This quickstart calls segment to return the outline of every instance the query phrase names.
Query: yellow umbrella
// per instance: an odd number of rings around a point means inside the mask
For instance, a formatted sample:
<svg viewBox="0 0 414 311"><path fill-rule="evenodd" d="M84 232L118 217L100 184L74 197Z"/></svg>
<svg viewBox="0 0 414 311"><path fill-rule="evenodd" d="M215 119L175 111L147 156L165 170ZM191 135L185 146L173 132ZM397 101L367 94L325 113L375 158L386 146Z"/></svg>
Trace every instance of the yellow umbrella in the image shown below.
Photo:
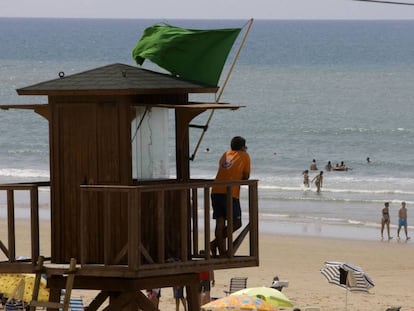
<svg viewBox="0 0 414 311"><path fill-rule="evenodd" d="M225 311L229 310L236 311L255 311L253 310L262 311L277 311L277 308L259 298L245 295L230 295L210 302L200 307L202 311Z"/></svg>
<svg viewBox="0 0 414 311"><path fill-rule="evenodd" d="M253 287L249 288L243 289L233 293L232 295L240 295L242 294L257 297L265 301L274 306L283 307L293 307L292 303L287 296L278 290L273 288L267 287Z"/></svg>
<svg viewBox="0 0 414 311"><path fill-rule="evenodd" d="M30 302L32 298L33 288L34 288L35 274L0 274L0 291L8 298L13 298L20 299L26 302ZM46 288L46 281L43 279L41 279L38 298L39 301L49 301L49 289Z"/></svg>

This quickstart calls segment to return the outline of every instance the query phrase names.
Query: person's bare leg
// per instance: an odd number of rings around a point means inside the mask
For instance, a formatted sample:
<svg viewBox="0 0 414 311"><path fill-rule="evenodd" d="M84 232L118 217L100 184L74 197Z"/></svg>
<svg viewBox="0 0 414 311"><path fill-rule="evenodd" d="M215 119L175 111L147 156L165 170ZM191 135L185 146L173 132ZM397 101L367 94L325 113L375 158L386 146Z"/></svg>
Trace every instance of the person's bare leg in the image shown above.
<svg viewBox="0 0 414 311"><path fill-rule="evenodd" d="M210 292L211 291L205 291L205 297L206 303L210 302L211 301Z"/></svg>
<svg viewBox="0 0 414 311"><path fill-rule="evenodd" d="M181 298L181 301L183 305L184 309L184 311L187 311L187 305L186 298Z"/></svg>
<svg viewBox="0 0 414 311"><path fill-rule="evenodd" d="M392 237L390 235L390 225L388 221L387 223L387 227L388 239L392 239Z"/></svg>

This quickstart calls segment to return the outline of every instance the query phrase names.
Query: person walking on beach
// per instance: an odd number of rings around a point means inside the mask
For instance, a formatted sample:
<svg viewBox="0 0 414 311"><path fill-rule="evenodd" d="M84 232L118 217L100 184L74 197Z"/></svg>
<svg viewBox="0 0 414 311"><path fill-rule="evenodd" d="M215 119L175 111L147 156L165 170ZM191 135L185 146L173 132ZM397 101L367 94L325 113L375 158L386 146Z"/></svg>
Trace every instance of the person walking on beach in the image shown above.
<svg viewBox="0 0 414 311"><path fill-rule="evenodd" d="M157 310L159 310L159 303L161 295L161 289L159 288L155 288L153 289L147 289L147 296L150 301L154 304Z"/></svg>
<svg viewBox="0 0 414 311"><path fill-rule="evenodd" d="M214 288L215 284L214 271L212 270L210 271L202 271L199 273L200 283L200 290L199 288L200 294L200 305L203 305L209 302L210 302L211 298L210 293L212 285Z"/></svg>
<svg viewBox="0 0 414 311"><path fill-rule="evenodd" d="M315 180L315 184L317 189L318 194L320 192L323 184L323 171L319 171L321 172L313 178L311 182L313 183Z"/></svg>
<svg viewBox="0 0 414 311"><path fill-rule="evenodd" d="M226 151L219 160L219 166L215 181L228 181L247 180L250 176L250 157L247 152L246 141L243 137L237 136L232 138L231 143L231 149ZM212 189L211 198L213 210L213 217L216 221L215 238L210 244L211 250L213 257L217 255L217 248L221 257L224 256L226 252L225 247L225 238L227 235L227 227L226 223L227 217L226 213L227 209L227 187L223 186L214 186ZM239 198L240 194L240 185L234 185L232 188L233 225L233 232L241 227L241 211Z"/></svg>
<svg viewBox="0 0 414 311"><path fill-rule="evenodd" d="M383 233L385 226L387 227L387 231L388 237L389 240L393 238L390 235L390 223L389 206L389 202L385 202L384 204L384 208L382 210L381 229L381 239L383 239Z"/></svg>
<svg viewBox="0 0 414 311"><path fill-rule="evenodd" d="M173 287L173 294L176 304L176 311L179 311L180 300L184 308L184 311L187 311L187 304L186 299L184 296L184 287L182 286L176 286L178 287Z"/></svg>
<svg viewBox="0 0 414 311"><path fill-rule="evenodd" d="M406 240L409 240L410 238L409 236L408 238L407 223L407 215L406 202L402 201L401 206L398 212L398 221L397 238L400 239L400 233L401 227L404 227L405 237L406 235Z"/></svg>
<svg viewBox="0 0 414 311"><path fill-rule="evenodd" d="M309 171L307 170L306 169L303 173L303 183L305 187L309 188L310 184L309 183Z"/></svg>

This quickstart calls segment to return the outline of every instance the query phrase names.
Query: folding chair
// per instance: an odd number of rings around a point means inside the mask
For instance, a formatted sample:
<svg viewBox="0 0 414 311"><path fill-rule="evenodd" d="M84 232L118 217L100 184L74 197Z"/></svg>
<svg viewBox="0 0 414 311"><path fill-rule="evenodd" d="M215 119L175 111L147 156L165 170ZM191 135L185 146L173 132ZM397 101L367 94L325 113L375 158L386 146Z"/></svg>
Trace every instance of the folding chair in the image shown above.
<svg viewBox="0 0 414 311"><path fill-rule="evenodd" d="M81 298L70 298L69 305L69 310L72 311L82 311L84 310L83 299ZM63 303L64 299L64 297L61 298L61 303ZM60 310L62 310L61 308Z"/></svg>
<svg viewBox="0 0 414 311"><path fill-rule="evenodd" d="M283 291L281 290L285 287L288 287L289 283L289 282L285 280L281 281L283 280L277 280L272 282L271 288L278 289L276 290Z"/></svg>
<svg viewBox="0 0 414 311"><path fill-rule="evenodd" d="M234 277L230 279L230 281L229 290L225 290L226 295L228 295L233 293L239 290L245 289L247 286L247 277Z"/></svg>

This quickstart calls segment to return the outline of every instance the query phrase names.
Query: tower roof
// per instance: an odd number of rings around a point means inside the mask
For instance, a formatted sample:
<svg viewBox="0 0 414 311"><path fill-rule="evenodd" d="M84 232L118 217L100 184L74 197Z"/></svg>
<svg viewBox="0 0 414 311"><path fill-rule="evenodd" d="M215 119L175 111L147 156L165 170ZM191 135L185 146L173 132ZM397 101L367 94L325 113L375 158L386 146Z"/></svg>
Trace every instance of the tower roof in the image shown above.
<svg viewBox="0 0 414 311"><path fill-rule="evenodd" d="M128 95L151 94L177 94L200 93L216 93L218 88L182 80L173 76L124 64L117 63L66 76L60 72L60 78L43 82L22 88L16 90L19 95Z"/></svg>

